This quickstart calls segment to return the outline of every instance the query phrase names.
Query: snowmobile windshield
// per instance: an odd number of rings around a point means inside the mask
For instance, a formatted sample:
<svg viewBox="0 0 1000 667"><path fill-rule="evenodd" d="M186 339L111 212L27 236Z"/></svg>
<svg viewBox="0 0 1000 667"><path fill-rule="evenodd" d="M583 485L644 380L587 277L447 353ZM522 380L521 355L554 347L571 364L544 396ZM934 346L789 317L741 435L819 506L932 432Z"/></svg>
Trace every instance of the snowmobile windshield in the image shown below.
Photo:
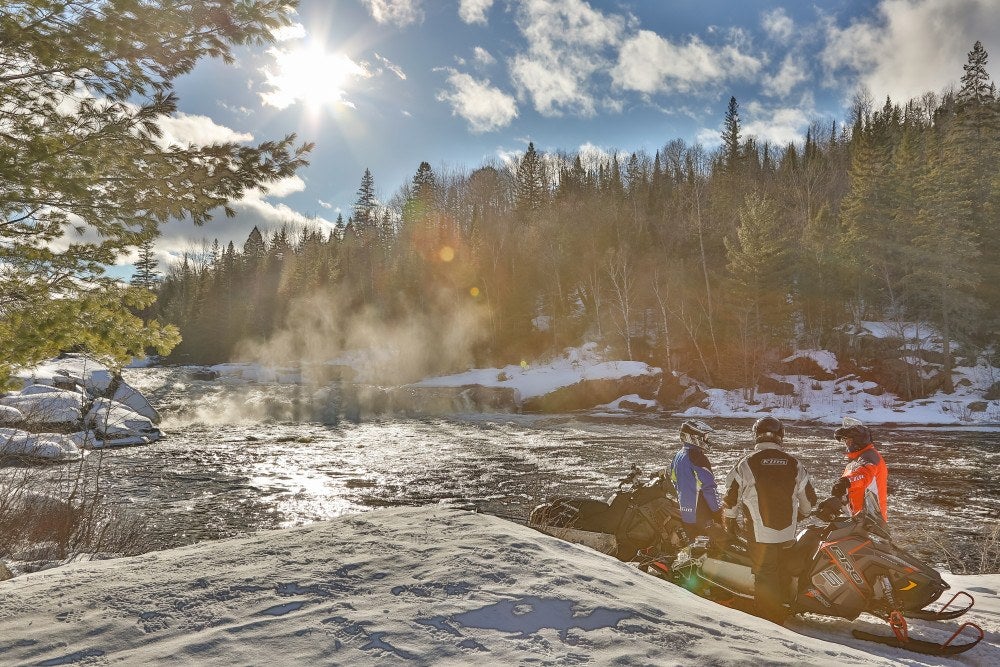
<svg viewBox="0 0 1000 667"><path fill-rule="evenodd" d="M868 496L861 514L861 518L866 529L871 533L888 540L892 540L890 528L881 513L876 501L871 503L871 498Z"/></svg>

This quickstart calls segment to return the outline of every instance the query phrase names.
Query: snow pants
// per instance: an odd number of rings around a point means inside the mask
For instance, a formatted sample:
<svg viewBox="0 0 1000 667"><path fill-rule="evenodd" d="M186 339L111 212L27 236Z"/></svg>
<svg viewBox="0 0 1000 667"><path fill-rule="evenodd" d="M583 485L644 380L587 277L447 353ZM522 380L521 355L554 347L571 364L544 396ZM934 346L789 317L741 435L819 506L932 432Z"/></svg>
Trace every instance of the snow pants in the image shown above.
<svg viewBox="0 0 1000 667"><path fill-rule="evenodd" d="M782 555L785 544L779 543L762 543L751 541L748 545L755 581L754 590L756 615L782 625L788 613L783 605L791 586L791 575L782 563Z"/></svg>

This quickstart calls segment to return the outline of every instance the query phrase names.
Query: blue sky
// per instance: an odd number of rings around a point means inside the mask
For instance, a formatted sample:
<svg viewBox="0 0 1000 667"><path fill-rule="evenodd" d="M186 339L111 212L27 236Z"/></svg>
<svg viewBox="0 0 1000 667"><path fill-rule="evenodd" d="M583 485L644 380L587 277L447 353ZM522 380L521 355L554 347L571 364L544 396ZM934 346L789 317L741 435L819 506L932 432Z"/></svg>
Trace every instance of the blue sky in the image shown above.
<svg viewBox="0 0 1000 667"><path fill-rule="evenodd" d="M364 168L371 168L380 197L387 201L425 160L438 171L467 170L517 154L532 140L539 150L655 151L674 138L715 147L730 95L738 98L745 132L781 145L802 139L810 122L842 121L854 91L865 84L879 102L888 94L899 102L956 84L974 40L981 40L991 55L991 76L1000 80L1000 0L910 0L786 2L728 0L302 0L292 28L272 47L240 50L235 66L207 60L177 83L181 113L164 125L178 142L206 142L214 139L263 140L293 132L316 144L309 167L265 193L253 193L237 205L238 217L199 228L180 222L168 225L157 248L163 254L195 249L203 239L242 244L253 225L274 230L283 223L331 225L340 210L348 215Z"/></svg>

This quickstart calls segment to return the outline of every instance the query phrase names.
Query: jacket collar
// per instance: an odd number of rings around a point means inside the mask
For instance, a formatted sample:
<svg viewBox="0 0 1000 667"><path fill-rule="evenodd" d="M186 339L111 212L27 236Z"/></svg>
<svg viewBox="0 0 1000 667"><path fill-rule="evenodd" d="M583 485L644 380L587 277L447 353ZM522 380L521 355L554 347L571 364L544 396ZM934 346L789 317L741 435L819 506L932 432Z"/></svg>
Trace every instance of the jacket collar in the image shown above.
<svg viewBox="0 0 1000 667"><path fill-rule="evenodd" d="M770 449L781 451L783 451L782 446L776 443L765 441L766 442L756 443L754 449L756 451L762 451Z"/></svg>
<svg viewBox="0 0 1000 667"><path fill-rule="evenodd" d="M852 460L857 458L864 452L874 448L874 443L870 443L861 449L853 451L846 452L846 457Z"/></svg>

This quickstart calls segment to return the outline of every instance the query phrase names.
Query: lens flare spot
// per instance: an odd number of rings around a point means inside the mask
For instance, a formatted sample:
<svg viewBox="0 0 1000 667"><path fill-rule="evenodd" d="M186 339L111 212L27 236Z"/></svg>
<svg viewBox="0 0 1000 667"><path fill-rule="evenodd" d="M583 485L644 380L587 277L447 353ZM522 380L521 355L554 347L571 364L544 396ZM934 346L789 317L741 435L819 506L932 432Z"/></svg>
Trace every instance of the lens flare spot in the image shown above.
<svg viewBox="0 0 1000 667"><path fill-rule="evenodd" d="M439 255L440 259L444 262L449 262L453 260L455 255L455 251L452 247L448 246L444 246L439 250Z"/></svg>
<svg viewBox="0 0 1000 667"><path fill-rule="evenodd" d="M479 288L474 286L470 289L470 293L472 297L478 297L480 293L480 292Z"/></svg>

